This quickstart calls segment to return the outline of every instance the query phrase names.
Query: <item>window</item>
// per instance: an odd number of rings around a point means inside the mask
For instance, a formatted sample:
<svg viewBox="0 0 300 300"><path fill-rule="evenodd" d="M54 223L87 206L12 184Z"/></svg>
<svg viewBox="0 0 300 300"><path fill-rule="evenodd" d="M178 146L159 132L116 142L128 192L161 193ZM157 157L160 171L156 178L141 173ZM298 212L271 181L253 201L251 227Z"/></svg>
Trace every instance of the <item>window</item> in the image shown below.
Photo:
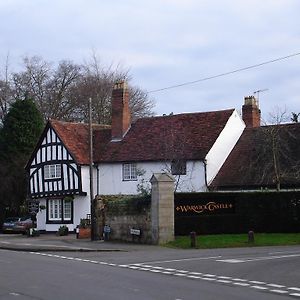
<svg viewBox="0 0 300 300"><path fill-rule="evenodd" d="M45 165L44 168L44 178L47 179L54 179L61 178L61 165L59 164L55 164L53 165Z"/></svg>
<svg viewBox="0 0 300 300"><path fill-rule="evenodd" d="M48 221L52 223L68 223L72 222L72 210L73 212L72 205L72 201L68 200L67 201L62 199L49 199L47 202L47 206L48 206L47 210L48 216Z"/></svg>
<svg viewBox="0 0 300 300"><path fill-rule="evenodd" d="M137 180L137 168L135 163L126 163L124 164L123 165L123 180L126 181Z"/></svg>
<svg viewBox="0 0 300 300"><path fill-rule="evenodd" d="M171 162L171 169L172 175L186 175L186 161L182 160L175 160Z"/></svg>

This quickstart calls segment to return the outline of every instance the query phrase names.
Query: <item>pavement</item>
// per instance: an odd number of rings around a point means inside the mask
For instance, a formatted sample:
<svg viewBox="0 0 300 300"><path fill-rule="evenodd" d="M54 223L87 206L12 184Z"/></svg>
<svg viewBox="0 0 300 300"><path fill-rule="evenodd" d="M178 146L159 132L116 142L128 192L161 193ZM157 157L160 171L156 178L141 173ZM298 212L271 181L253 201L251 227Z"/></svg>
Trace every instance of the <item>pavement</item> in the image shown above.
<svg viewBox="0 0 300 300"><path fill-rule="evenodd" d="M90 239L77 239L75 234L70 234L66 236L57 236L56 234L46 233L35 237L28 237L21 234L0 234L0 249L19 251L40 252L60 252L64 251L73 252L102 252L123 251L127 252L140 250L157 246L139 244L108 241L99 240L95 241L91 241Z"/></svg>

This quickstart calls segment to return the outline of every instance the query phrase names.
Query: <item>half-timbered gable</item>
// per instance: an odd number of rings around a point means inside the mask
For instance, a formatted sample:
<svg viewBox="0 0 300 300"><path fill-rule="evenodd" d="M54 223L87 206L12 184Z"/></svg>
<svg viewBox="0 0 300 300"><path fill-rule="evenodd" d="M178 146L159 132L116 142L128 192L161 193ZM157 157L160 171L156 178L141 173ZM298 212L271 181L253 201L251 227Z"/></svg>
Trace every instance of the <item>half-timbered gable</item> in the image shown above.
<svg viewBox="0 0 300 300"><path fill-rule="evenodd" d="M27 167L29 171L29 188L30 190L29 195L33 198L41 198L51 196L77 194L82 194L81 173L81 167L70 152L50 122L49 122L45 129L39 144L31 159Z"/></svg>

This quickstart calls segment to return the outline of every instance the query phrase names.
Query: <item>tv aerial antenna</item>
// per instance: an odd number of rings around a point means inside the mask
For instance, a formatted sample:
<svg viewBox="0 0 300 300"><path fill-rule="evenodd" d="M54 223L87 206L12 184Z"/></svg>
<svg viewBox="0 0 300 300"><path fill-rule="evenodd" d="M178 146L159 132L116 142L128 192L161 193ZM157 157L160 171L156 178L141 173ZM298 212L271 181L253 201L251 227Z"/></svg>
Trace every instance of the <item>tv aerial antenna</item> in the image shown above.
<svg viewBox="0 0 300 300"><path fill-rule="evenodd" d="M260 93L265 92L269 90L270 89L266 88L264 89L260 89L253 92L254 96L256 96L257 104L259 108L259 97Z"/></svg>

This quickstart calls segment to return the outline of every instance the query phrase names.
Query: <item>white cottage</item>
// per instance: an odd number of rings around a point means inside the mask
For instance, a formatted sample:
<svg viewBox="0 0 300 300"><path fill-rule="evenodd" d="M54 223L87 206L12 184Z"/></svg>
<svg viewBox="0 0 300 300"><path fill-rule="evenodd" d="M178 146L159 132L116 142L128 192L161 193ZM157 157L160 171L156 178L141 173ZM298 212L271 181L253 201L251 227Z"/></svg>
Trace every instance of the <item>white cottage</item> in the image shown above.
<svg viewBox="0 0 300 300"><path fill-rule="evenodd" d="M94 195L137 194L150 189L149 180L153 173L168 172L175 176L175 188L177 192L197 192L206 191L243 132L245 124L235 109L210 112L194 113L142 118L131 124L128 91L125 82L115 84L112 96L112 126L93 125L94 149ZM38 213L38 230L55 231L64 223L72 230L79 224L81 218L85 218L90 211L89 172L88 124L54 121L49 121L32 156L27 165L29 176L29 194L30 198L39 200L46 208Z"/></svg>

